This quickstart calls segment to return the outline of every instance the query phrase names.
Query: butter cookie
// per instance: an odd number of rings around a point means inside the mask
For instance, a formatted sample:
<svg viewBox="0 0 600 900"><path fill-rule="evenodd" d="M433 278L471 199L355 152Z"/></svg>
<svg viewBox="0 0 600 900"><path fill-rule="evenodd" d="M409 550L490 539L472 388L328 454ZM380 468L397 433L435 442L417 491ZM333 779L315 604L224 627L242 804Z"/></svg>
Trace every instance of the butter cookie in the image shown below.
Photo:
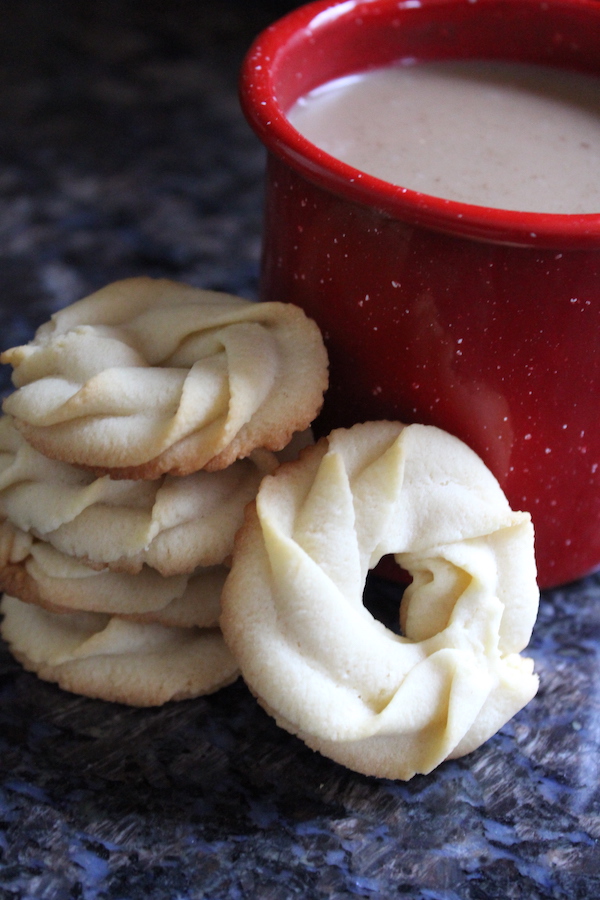
<svg viewBox="0 0 600 900"><path fill-rule="evenodd" d="M35 672L42 679L56 683L65 690L91 697L143 707L161 705L169 701L191 698L216 691L235 680L238 675L237 666L218 629L171 628L156 624L142 624L100 614L84 612L56 614L4 594L0 607L3 618L0 630L12 653L27 670Z"/></svg>
<svg viewBox="0 0 600 900"><path fill-rule="evenodd" d="M121 479L155 479L165 473L184 475L200 469L220 470L260 447L275 451L287 445L296 431L303 431L318 414L327 384L327 356L319 329L298 307L285 303L257 303L217 292L202 290L168 280L139 277L116 282L54 314L49 322L41 326L30 343L3 352L0 361L12 365L15 390L3 404L28 442L46 456Z"/></svg>
<svg viewBox="0 0 600 900"><path fill-rule="evenodd" d="M190 573L199 566L221 565L232 552L234 534L243 521L243 508L255 495L262 477L279 465L275 455L262 449L253 452L250 458L236 461L226 469L213 472L201 471L182 477L165 475L154 481L134 480L113 480L46 457L31 447L13 427L11 417L3 415L0 419L0 518L9 520L22 531L38 536L66 555L81 559L89 565L136 574L146 564L166 576Z"/></svg>
<svg viewBox="0 0 600 900"><path fill-rule="evenodd" d="M337 430L265 479L236 539L233 566L223 590L221 628L248 685L276 721L322 754L364 774L400 779L429 772L445 759L469 753L490 737L535 695L538 685L532 661L519 655L530 639L538 604L532 525L529 514L512 511L498 483L476 454L459 440L432 426L377 422ZM367 573L386 554L394 554L398 564L414 576L402 599L401 636L377 621L362 604Z"/></svg>
<svg viewBox="0 0 600 900"><path fill-rule="evenodd" d="M174 627L216 627L220 613L220 597L228 569L223 566L200 568L192 573L165 577L146 565L136 575L114 572L109 569L93 569L58 551L49 544L19 531L10 522L0 523L0 590L27 602L34 603L54 612L85 611L103 613L139 621L151 621Z"/></svg>

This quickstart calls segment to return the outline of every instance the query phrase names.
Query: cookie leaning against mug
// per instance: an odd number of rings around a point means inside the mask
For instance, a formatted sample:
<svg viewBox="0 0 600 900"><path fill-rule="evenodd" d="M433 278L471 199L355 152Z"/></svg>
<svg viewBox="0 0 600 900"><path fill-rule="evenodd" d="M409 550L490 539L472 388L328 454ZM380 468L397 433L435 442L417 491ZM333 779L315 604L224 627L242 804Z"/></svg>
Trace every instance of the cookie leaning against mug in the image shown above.
<svg viewBox="0 0 600 900"><path fill-rule="evenodd" d="M476 454L458 439L432 426L374 422L336 431L263 480L255 502L248 507L245 524L237 535L232 568L223 590L221 627L249 687L279 724L328 757L364 774L403 779L430 771L444 760L470 752L492 735L536 694L538 683L531 661L520 656L530 637L539 604L530 515L512 511L498 483ZM401 606L402 637L383 626L362 605L366 574L385 554L394 554L399 565L414 575Z"/></svg>

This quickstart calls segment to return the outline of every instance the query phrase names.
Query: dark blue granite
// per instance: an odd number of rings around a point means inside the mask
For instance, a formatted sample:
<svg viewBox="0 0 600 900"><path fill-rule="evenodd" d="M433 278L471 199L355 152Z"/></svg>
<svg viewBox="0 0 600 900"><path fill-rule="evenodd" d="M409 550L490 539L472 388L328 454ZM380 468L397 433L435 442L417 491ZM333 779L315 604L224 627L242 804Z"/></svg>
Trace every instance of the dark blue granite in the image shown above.
<svg viewBox="0 0 600 900"><path fill-rule="evenodd" d="M408 897L423 900L581 900L600 896L600 789L598 776L600 725L600 577L544 595L532 649L543 684L537 698L493 739L466 759L445 764L431 775L400 784L356 775L312 752L275 726L239 682L215 695L154 710L137 710L68 695L26 673L4 653L0 662L0 804L0 898L72 898L209 898L215 900L274 898Z"/></svg>
<svg viewBox="0 0 600 900"><path fill-rule="evenodd" d="M413 898L417 900L589 900L600 896L600 576L544 595L532 647L542 684L538 697L495 737L472 755L405 784L365 778L322 758L276 727L239 682L211 697L139 711L69 695L25 672L0 648L0 900L142 900L287 900L291 898ZM259 28L295 4L264 0L171 1L23 0L4 6L0 38L0 326L2 347L25 339L52 310L117 277L145 273L175 277L200 285L255 296L260 242L263 153L238 112L235 80L242 54ZM370 591L383 616L398 604L397 590L376 581Z"/></svg>

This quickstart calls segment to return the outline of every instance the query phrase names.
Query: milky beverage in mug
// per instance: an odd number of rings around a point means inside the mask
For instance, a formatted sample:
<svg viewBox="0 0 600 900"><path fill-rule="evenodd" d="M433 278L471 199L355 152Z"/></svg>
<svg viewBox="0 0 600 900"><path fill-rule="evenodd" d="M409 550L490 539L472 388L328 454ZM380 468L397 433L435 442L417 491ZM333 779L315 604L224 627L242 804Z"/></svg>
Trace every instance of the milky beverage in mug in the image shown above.
<svg viewBox="0 0 600 900"><path fill-rule="evenodd" d="M600 211L600 77L527 63L472 60L393 65L329 82L297 101L287 115L290 121L308 140L338 159L389 182L443 198L489 207L551 213L595 213Z"/></svg>

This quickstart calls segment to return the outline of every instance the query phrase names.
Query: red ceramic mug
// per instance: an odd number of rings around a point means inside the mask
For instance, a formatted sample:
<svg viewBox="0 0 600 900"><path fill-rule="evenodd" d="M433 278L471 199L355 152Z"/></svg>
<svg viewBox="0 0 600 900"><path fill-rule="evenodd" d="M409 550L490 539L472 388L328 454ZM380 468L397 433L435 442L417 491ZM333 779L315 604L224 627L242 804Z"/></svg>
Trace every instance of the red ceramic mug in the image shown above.
<svg viewBox="0 0 600 900"><path fill-rule="evenodd" d="M556 586L600 567L600 432L598 402L600 383L600 214L570 215L514 212L452 202L401 188L361 173L313 146L290 125L285 114L299 97L330 80L410 57L420 60L479 57L523 61L600 73L600 4L595 0L440 0L324 0L297 9L261 34L246 57L241 78L242 108L269 151L262 284L262 299L291 301L303 307L321 326L331 358L331 381L319 427L324 430L365 420L387 418L435 424L457 435L477 451L495 473L514 508L529 510L534 518L540 586Z"/></svg>

